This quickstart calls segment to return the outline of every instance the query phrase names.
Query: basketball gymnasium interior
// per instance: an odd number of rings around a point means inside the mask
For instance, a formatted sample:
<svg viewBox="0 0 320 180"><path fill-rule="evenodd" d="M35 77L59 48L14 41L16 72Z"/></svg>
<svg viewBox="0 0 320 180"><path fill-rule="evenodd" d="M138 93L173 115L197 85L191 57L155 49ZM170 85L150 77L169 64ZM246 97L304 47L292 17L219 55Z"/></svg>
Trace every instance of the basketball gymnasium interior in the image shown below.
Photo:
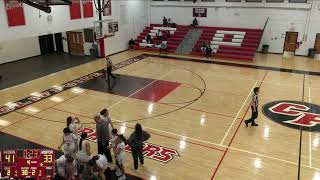
<svg viewBox="0 0 320 180"><path fill-rule="evenodd" d="M134 180L267 180L320 180L320 4L320 0L0 0L0 179L43 179L90 180L81 173L88 167L89 177L105 180L123 179ZM70 156L61 146L65 141L65 129L69 129L66 118L79 119L76 123L77 129L71 133L76 137L75 144L80 150L79 140L84 132L87 151L91 158L104 155L99 152L98 122L95 117L102 117L102 109L107 109L109 122L107 137L111 136L111 129L117 129L119 135L123 135L126 146L120 150L122 159L119 165L118 144L115 152L108 146L104 146L112 155L113 162L108 162L104 169L95 164L91 170L89 163L79 164L78 156L71 156L75 165L71 175L67 176L68 169L59 166L58 160ZM151 136L143 142L142 151L144 162L138 161L138 170L134 164L134 149L129 137L138 132L137 123ZM59 168L66 172L61 176ZM53 160L48 162L48 154ZM248 120L253 120L251 125Z"/></svg>

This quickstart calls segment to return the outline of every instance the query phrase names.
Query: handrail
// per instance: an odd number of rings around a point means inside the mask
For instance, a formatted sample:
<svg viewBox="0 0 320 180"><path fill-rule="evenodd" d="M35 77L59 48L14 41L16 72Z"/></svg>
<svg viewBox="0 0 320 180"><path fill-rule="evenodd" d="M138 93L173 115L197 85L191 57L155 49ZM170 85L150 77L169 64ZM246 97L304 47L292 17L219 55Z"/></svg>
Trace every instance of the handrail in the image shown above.
<svg viewBox="0 0 320 180"><path fill-rule="evenodd" d="M268 17L264 25L262 33L259 41L259 45L258 47L259 49L260 45L263 35L264 32L269 19L269 17Z"/></svg>

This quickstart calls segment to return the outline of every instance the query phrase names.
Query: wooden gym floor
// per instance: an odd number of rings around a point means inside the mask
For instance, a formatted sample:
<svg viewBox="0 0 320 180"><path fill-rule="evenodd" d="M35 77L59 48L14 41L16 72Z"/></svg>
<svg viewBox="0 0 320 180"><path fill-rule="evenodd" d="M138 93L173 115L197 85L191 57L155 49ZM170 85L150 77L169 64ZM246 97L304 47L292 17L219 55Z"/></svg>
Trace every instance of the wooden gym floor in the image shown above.
<svg viewBox="0 0 320 180"><path fill-rule="evenodd" d="M270 120L261 112L261 108L265 103L278 100L293 100L311 102L315 104L320 104L318 93L320 89L320 68L320 62L301 57L283 60L280 55L265 55L257 54L256 61L244 67L237 67L247 63L238 63L214 60L218 63L210 63L204 59L197 62L190 61L190 57L177 55L176 58L159 57L154 54L147 55L140 51L128 51L112 56L113 63L127 62L119 65L120 68L113 72L119 76L117 81L110 90L99 72L106 65L103 59L97 60L0 91L0 104L9 106L22 99L32 96L40 97L39 93L51 88L58 87L75 79L94 73L95 77L80 83L75 87L70 87L49 97L37 99L36 102L21 108L17 108L0 116L0 132L10 134L52 148L57 148L61 141L62 130L65 126L65 120L69 115L78 116L87 130L96 129L92 117L104 108L108 108L117 129L128 137L133 130L135 123L140 122L144 129L151 134L151 138L148 142L152 147L149 152L153 151L158 148L157 153L147 155L145 165L136 172L132 170L133 164L131 154L127 151L125 164L126 170L131 174L150 180L223 179L253 180L262 179L297 179L298 169L300 130L287 127ZM320 156L320 133L303 131L302 135L301 158L301 179L320 179L320 160L316 157ZM251 114L249 106L252 89L257 86L261 87L259 116L257 120L258 127L245 127L243 120L249 118ZM93 139L91 143L94 153L96 153L96 145ZM133 63L134 59L127 60L134 57L141 57ZM284 69L291 69L291 72L282 72ZM160 159L167 154L171 158Z"/></svg>

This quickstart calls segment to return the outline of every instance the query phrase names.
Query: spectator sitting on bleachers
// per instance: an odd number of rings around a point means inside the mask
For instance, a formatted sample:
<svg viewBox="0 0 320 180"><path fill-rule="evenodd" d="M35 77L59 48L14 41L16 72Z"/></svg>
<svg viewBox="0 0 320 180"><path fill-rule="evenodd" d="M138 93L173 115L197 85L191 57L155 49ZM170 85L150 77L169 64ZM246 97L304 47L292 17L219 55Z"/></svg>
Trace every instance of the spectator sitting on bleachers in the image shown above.
<svg viewBox="0 0 320 180"><path fill-rule="evenodd" d="M158 39L160 39L161 41L163 34L161 30L158 30L157 35Z"/></svg>
<svg viewBox="0 0 320 180"><path fill-rule="evenodd" d="M132 37L129 41L129 49L133 49L135 45L135 42Z"/></svg>
<svg viewBox="0 0 320 180"><path fill-rule="evenodd" d="M207 46L206 50L206 54L204 55L208 58L211 57L212 51L212 50L211 46Z"/></svg>
<svg viewBox="0 0 320 180"><path fill-rule="evenodd" d="M165 16L163 19L163 27L167 27L168 25L168 21Z"/></svg>
<svg viewBox="0 0 320 180"><path fill-rule="evenodd" d="M170 31L168 29L167 32L166 37L169 38L171 37Z"/></svg>
<svg viewBox="0 0 320 180"><path fill-rule="evenodd" d="M166 51L165 52L166 55L168 53L167 42L166 41L162 41L161 45L160 46L160 53L161 55L162 51Z"/></svg>
<svg viewBox="0 0 320 180"><path fill-rule="evenodd" d="M147 34L146 39L147 44L152 44L151 35L149 34Z"/></svg>
<svg viewBox="0 0 320 180"><path fill-rule="evenodd" d="M193 26L195 28L197 25L198 27L198 21L195 17L193 20L193 23L190 25Z"/></svg>
<svg viewBox="0 0 320 180"><path fill-rule="evenodd" d="M203 54L206 54L207 44L205 41L203 41L200 48Z"/></svg>

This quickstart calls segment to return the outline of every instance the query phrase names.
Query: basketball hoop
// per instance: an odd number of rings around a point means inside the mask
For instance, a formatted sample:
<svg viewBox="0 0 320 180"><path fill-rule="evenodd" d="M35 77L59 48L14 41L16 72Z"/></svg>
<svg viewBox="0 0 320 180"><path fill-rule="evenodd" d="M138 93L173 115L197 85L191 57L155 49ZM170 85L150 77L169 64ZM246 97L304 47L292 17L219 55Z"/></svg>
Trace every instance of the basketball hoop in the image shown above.
<svg viewBox="0 0 320 180"><path fill-rule="evenodd" d="M112 37L115 35L116 30L113 25L115 21L112 19L104 19L106 20L102 20L94 21L94 27L95 39L97 40Z"/></svg>

